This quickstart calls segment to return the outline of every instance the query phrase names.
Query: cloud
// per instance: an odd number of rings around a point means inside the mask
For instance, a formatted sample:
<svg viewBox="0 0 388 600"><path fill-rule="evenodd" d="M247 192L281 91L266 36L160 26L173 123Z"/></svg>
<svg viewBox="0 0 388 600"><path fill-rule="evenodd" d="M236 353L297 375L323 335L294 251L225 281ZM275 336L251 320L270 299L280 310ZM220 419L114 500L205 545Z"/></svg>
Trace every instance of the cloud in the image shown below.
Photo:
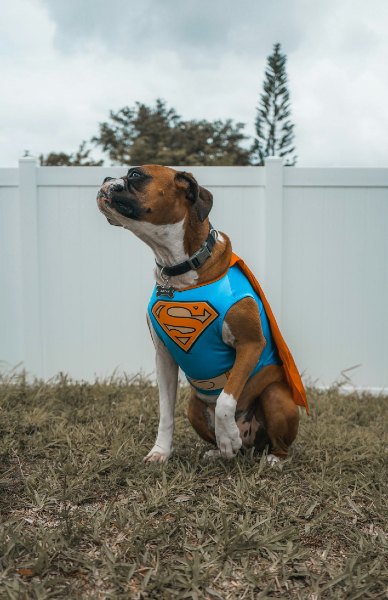
<svg viewBox="0 0 388 600"><path fill-rule="evenodd" d="M318 3L307 0L256 2L246 0L178 1L174 0L133 2L126 0L96 1L14 0L4 5L0 25L0 44L2 92L0 99L0 166L13 166L26 148L36 154L54 151L74 151L82 140L89 139L98 132L98 123L107 119L110 109L116 110L137 100L150 104L161 96L185 118L230 118L247 123L247 133L254 135L254 121L268 55L277 41L288 56L289 84L299 166L386 166L388 159L385 128L388 84L384 69L388 61L388 9L385 0L371 0L366 6L358 0Z"/></svg>
<svg viewBox="0 0 388 600"><path fill-rule="evenodd" d="M56 47L65 53L76 52L87 47L90 42L97 43L109 52L142 62L159 49L176 52L187 69L217 64L225 54L260 56L269 52L274 42L274 32L286 44L289 50L296 48L302 36L303 25L301 17L306 8L306 1L295 0L291 3L281 0L239 0L184 0L143 0L139 2L124 0L84 0L80 2L76 0L42 0L57 27L54 39Z"/></svg>
<svg viewBox="0 0 388 600"><path fill-rule="evenodd" d="M386 121L386 107L388 103L388 79L382 75L381 65L388 64L388 40L385 33L388 23L388 8L386 4L377 0L368 5L358 1L333 4L325 20L316 26L307 27L303 45L289 57L289 74L294 120L297 124L297 143L299 156L307 165L322 166L388 166L388 147L384 140L386 128L380 125Z"/></svg>

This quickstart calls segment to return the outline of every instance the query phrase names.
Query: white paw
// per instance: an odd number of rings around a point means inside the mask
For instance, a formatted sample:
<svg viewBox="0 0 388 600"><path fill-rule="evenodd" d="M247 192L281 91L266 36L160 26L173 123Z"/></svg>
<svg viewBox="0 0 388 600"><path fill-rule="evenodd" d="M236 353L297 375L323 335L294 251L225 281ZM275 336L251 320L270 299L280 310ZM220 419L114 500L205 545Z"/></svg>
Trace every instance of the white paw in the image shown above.
<svg viewBox="0 0 388 600"><path fill-rule="evenodd" d="M271 467L275 467L275 466L280 469L284 468L283 467L283 466L280 459L274 455L272 454L267 454L269 455L265 456L264 463L268 464Z"/></svg>
<svg viewBox="0 0 388 600"><path fill-rule="evenodd" d="M227 430L220 433L220 426L218 429L218 436L217 433L217 425L216 428L216 434L217 444L220 451L221 456L226 459L230 459L234 458L237 454L242 444L238 427L235 424L235 428L232 428L231 424L227 425Z"/></svg>
<svg viewBox="0 0 388 600"><path fill-rule="evenodd" d="M217 458L221 457L221 453L219 449L213 449L204 453L203 457L204 459L213 460L217 459Z"/></svg>
<svg viewBox="0 0 388 600"><path fill-rule="evenodd" d="M169 453L164 450L160 447L158 446L154 446L154 447L147 455L144 459L143 459L146 464L157 463L162 463L167 460L169 456L172 453Z"/></svg>
<svg viewBox="0 0 388 600"><path fill-rule="evenodd" d="M235 457L242 444L242 442L239 429L235 421L235 413L237 404L232 395L222 392L217 401L215 412L215 430L217 445L222 457L226 459L230 459Z"/></svg>

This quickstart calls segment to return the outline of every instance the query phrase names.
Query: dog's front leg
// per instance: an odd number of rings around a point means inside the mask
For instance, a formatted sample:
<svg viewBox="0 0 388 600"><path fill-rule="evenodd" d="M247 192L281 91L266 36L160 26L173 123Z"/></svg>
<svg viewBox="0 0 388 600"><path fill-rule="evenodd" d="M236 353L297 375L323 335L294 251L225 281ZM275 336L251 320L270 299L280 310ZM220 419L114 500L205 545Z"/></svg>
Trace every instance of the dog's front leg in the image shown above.
<svg viewBox="0 0 388 600"><path fill-rule="evenodd" d="M239 398L250 375L255 367L266 344L261 325L259 307L253 298L248 297L239 301L229 309L225 317L223 329L223 340L236 349L236 359L228 380L222 392L217 400L215 411L215 432L217 444L220 454L223 458L230 459L235 456L242 444L240 432L235 420L235 416ZM210 451L213 458L215 451Z"/></svg>
<svg viewBox="0 0 388 600"><path fill-rule="evenodd" d="M156 351L156 371L159 390L159 401L160 413L158 433L156 441L154 446L144 459L147 464L155 462L160 463L166 460L170 455L172 451L172 445L174 426L174 412L176 399L178 378L178 365L156 333L147 313L147 321Z"/></svg>

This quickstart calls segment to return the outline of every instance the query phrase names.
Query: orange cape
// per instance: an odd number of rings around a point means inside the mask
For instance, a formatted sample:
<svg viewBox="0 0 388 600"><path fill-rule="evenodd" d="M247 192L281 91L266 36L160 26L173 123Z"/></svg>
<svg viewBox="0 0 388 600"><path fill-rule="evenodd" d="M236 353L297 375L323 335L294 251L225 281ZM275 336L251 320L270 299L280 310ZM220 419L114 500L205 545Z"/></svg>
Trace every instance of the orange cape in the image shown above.
<svg viewBox="0 0 388 600"><path fill-rule="evenodd" d="M231 261L229 266L231 267L235 264L237 264L249 281L253 288L259 296L262 302L269 321L271 332L284 368L288 384L290 388L293 400L297 405L306 407L307 414L309 409L303 384L293 358L282 336L269 304L257 280L241 258L239 258L236 254L232 253Z"/></svg>

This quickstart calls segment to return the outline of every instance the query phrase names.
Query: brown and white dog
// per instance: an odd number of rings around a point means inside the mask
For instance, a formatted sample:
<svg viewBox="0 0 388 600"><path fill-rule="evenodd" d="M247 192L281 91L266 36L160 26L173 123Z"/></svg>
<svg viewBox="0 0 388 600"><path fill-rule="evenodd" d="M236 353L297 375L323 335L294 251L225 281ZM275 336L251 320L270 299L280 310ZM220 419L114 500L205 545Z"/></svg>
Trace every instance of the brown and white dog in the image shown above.
<svg viewBox="0 0 388 600"><path fill-rule="evenodd" d="M297 435L299 420L298 409L293 400L283 367L279 365L268 365L249 378L266 344L261 325L259 307L253 298L246 297L234 304L225 315L222 331L223 342L236 349L236 359L222 393L218 397L202 394L192 387L188 410L188 417L193 427L202 439L217 447L204 455L210 458L222 457L228 459L235 457L240 447L263 449L268 444L272 453L266 459L272 464L287 456L289 447ZM209 214L213 201L211 193L200 186L191 174L158 165L146 165L132 168L120 179L106 178L97 195L98 207L111 225L120 226L132 232L151 248L159 265L169 267L185 261L197 251L209 235ZM156 369L160 400L160 419L156 443L144 460L148 463L161 462L167 459L172 451L175 406L178 378L178 365L156 333L147 314L147 318L156 352ZM171 278L170 283L176 290L213 281L227 271L231 259L232 249L230 240L224 233L220 233L209 258L200 268ZM163 284L160 269L157 265L154 273L157 283Z"/></svg>

